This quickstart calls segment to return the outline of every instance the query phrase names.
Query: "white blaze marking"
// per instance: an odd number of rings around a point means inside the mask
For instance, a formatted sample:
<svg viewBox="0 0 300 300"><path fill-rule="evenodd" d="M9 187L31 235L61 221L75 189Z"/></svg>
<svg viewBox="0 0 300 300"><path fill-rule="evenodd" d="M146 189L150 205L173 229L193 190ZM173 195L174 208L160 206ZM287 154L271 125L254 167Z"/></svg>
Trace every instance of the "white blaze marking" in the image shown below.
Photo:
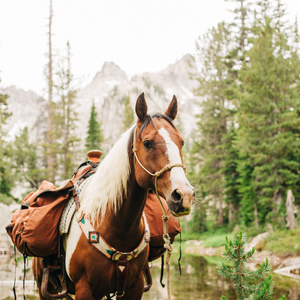
<svg viewBox="0 0 300 300"><path fill-rule="evenodd" d="M80 237L82 233L76 218L76 213L75 213L72 219L70 226L69 232L67 237L64 237L64 246L66 254L66 271L70 279L71 279L69 267L70 267L70 261L74 252L76 248Z"/></svg>
<svg viewBox="0 0 300 300"><path fill-rule="evenodd" d="M179 150L175 143L174 143L170 137L169 133L163 128L162 128L158 130L159 134L164 138L167 149L166 154L168 155L169 159L169 163L172 165L177 163L182 164L182 160L181 159ZM185 175L183 168L179 167L176 167L171 169L171 175L170 177L172 185L172 191L177 188L177 184L181 183L182 184L183 182L189 185L187 186L191 186L190 185Z"/></svg>

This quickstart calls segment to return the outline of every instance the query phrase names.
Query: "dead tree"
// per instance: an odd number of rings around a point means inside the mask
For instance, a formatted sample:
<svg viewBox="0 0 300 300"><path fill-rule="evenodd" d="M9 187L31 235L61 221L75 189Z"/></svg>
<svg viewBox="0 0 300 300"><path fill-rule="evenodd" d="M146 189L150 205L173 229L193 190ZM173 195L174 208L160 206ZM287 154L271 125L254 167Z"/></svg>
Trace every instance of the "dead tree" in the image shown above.
<svg viewBox="0 0 300 300"><path fill-rule="evenodd" d="M293 201L294 203L295 199L291 190L288 190L286 204L286 209L287 215L286 219L287 223L286 227L287 227L291 230L292 230L298 227L298 225L297 221L295 217L294 210L294 206Z"/></svg>

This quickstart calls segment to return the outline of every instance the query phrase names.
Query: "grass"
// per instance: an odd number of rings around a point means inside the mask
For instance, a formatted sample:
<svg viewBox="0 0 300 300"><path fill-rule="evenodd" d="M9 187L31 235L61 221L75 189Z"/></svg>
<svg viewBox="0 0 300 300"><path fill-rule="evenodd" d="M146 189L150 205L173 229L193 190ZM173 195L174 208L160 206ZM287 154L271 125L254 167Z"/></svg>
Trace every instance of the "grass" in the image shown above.
<svg viewBox="0 0 300 300"><path fill-rule="evenodd" d="M215 248L220 247L225 245L225 237L231 238L233 231L242 230L247 234L248 238L254 237L263 232L267 232L267 229L262 227L258 229L253 227L237 226L233 229L234 228L225 225L220 228L216 228L216 224L209 224L208 231L200 233L190 232L182 232L182 239L183 243L181 246L183 250L190 245L186 245L184 242L190 240L202 240L201 246L208 248L211 247ZM289 256L300 255L300 228L291 231L286 229L277 230L273 233L264 241L256 249L271 251L275 254L279 256ZM177 236L174 246L177 251L179 248L179 236Z"/></svg>
<svg viewBox="0 0 300 300"><path fill-rule="evenodd" d="M184 242L190 240L203 240L201 246L208 247L212 247L214 248L225 245L225 238L226 236L230 237L231 236L231 232L227 232L227 228L220 228L213 231L208 231L201 233L182 232L182 241ZM179 241L179 237L175 240Z"/></svg>
<svg viewBox="0 0 300 300"><path fill-rule="evenodd" d="M231 236L231 233L227 233L225 234L216 234L205 238L202 244L201 245L208 248L208 247L212 247L215 248L220 246L224 246L226 241L226 239L225 241L226 236Z"/></svg>
<svg viewBox="0 0 300 300"><path fill-rule="evenodd" d="M271 251L277 255L283 256L294 255L300 254L300 228L298 228L294 230L286 230L276 231L272 233L270 237L266 239L266 242L264 248L266 250Z"/></svg>

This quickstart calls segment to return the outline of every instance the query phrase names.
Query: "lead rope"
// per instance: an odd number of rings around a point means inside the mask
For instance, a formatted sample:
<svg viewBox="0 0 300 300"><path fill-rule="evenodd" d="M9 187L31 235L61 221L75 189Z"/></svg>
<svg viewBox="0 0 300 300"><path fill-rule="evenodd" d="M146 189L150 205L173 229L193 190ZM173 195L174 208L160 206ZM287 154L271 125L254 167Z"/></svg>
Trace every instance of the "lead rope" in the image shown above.
<svg viewBox="0 0 300 300"><path fill-rule="evenodd" d="M134 153L134 157L142 168L145 171L150 175L155 177L155 193L160 204L163 212L162 221L163 219L163 237L164 243L165 241L164 247L167 251L166 256L166 266L167 280L167 284L168 300L171 300L171 282L170 261L171 255L173 251L173 247L170 241L170 237L168 233L168 218L169 218L167 214L169 211L168 209L167 213L158 194L157 181L158 177L163 173L166 171L170 170L174 167L181 167L186 173L186 166L183 164L175 164L171 165L169 164L167 165L159 171L155 172L157 173L152 173L147 170L141 163L138 158L136 153L137 149L135 148L136 144L136 129L134 132L133 148L132 151ZM135 166L135 162L134 160L134 164Z"/></svg>

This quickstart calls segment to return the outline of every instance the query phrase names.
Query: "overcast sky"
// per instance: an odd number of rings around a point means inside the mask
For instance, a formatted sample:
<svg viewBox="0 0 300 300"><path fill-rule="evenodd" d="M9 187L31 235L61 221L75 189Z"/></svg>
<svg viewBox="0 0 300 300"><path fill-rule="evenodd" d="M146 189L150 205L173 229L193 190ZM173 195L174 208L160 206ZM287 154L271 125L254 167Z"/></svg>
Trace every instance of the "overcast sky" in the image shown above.
<svg viewBox="0 0 300 300"><path fill-rule="evenodd" d="M53 0L53 49L60 52L69 40L72 48L73 58L73 72L78 76L86 78L83 84L90 82L97 72L101 70L104 61L113 61L129 75L145 72L155 72L163 69L183 56L188 53L195 54L195 42L198 36L203 34L208 29L223 20L228 21L232 19L232 14L226 10L233 5L222 0L88 0ZM49 0L0 0L0 75L2 87L14 85L25 90L32 90L41 95L45 93L46 82L43 70L47 60L45 55L47 51L47 29L49 10ZM296 15L300 16L300 0L285 0L291 21L294 21Z"/></svg>

